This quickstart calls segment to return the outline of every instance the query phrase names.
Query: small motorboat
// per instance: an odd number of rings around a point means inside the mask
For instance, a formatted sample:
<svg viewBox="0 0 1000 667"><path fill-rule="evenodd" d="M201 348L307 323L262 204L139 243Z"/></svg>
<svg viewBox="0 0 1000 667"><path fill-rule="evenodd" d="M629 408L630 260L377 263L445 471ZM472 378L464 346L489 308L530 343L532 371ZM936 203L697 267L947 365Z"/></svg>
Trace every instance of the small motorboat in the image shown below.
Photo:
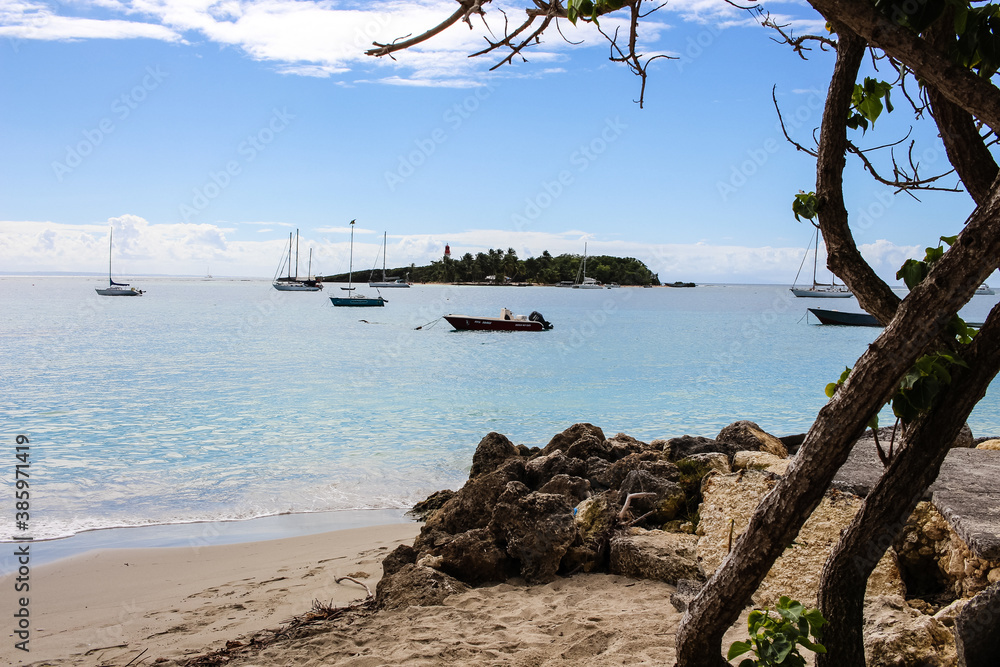
<svg viewBox="0 0 1000 667"><path fill-rule="evenodd" d="M443 316L456 330L465 331L543 331L552 329L553 325L544 319L542 315L535 310L528 316L512 314L509 309L503 308L500 317L476 317L451 314Z"/></svg>

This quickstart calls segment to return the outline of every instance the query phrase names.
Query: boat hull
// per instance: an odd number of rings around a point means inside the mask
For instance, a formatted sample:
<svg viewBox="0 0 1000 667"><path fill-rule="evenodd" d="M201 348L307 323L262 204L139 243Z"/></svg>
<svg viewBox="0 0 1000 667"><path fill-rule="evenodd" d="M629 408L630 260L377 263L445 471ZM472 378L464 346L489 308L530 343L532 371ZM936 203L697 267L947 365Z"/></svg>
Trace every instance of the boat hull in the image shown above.
<svg viewBox="0 0 1000 667"><path fill-rule="evenodd" d="M813 308L807 310L814 315L822 324L827 325L861 326L878 327L882 326L874 316L866 313L855 313Z"/></svg>
<svg viewBox="0 0 1000 667"><path fill-rule="evenodd" d="M373 288L408 288L411 286L407 283L403 282L369 282L368 285Z"/></svg>
<svg viewBox="0 0 1000 667"><path fill-rule="evenodd" d="M95 288L96 293L103 296L141 296L144 291L131 288L123 289L121 288L111 287L109 288Z"/></svg>
<svg viewBox="0 0 1000 667"><path fill-rule="evenodd" d="M849 298L853 296L852 292L846 288L842 288L838 287L794 288L790 289L794 296L798 297L819 298Z"/></svg>
<svg viewBox="0 0 1000 667"><path fill-rule="evenodd" d="M342 307L383 307L386 301L383 297L370 298L358 296L356 297L330 297L333 306Z"/></svg>
<svg viewBox="0 0 1000 667"><path fill-rule="evenodd" d="M314 284L310 284L301 282L274 282L273 287L279 291L302 291L313 292L323 290L322 285L318 283Z"/></svg>
<svg viewBox="0 0 1000 667"><path fill-rule="evenodd" d="M543 324L537 321L496 318L488 317L473 317L461 315L447 315L443 317L457 330L466 331L542 331L546 330Z"/></svg>

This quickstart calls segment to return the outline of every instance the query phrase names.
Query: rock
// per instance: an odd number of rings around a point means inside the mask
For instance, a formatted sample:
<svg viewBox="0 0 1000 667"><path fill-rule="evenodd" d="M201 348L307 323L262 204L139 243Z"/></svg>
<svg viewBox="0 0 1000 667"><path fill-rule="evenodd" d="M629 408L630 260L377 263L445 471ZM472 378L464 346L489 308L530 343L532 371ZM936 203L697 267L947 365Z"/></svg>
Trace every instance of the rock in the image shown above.
<svg viewBox="0 0 1000 667"><path fill-rule="evenodd" d="M875 441L869 428L855 443L845 464L837 471L831 485L834 488L865 498L881 476L885 467L878 455ZM951 445L952 449L963 449L972 447L972 433L966 424ZM893 440L893 427L883 427L878 430L879 440L885 453L888 454L890 444ZM895 435L894 451L898 451L901 434L897 431ZM922 498L927 499L931 496L929 490Z"/></svg>
<svg viewBox="0 0 1000 667"><path fill-rule="evenodd" d="M996 451L1000 450L1000 439L990 439L982 442L976 445L976 449L989 450Z"/></svg>
<svg viewBox="0 0 1000 667"><path fill-rule="evenodd" d="M481 475L495 471L501 464L509 458L519 456L519 451L511 441L503 435L495 432L489 432L480 442L473 456L469 479L473 479Z"/></svg>
<svg viewBox="0 0 1000 667"><path fill-rule="evenodd" d="M634 438L623 433L619 433L606 441L610 449L610 461L616 461L629 455L639 453L646 451L660 451L663 447L655 447L649 444L644 443Z"/></svg>
<svg viewBox="0 0 1000 667"><path fill-rule="evenodd" d="M606 459L611 459L612 455L612 449L607 440L603 440L593 433L589 433L583 435L567 447L564 451L565 455L570 458L579 459L584 461L592 457L598 457Z"/></svg>
<svg viewBox="0 0 1000 667"><path fill-rule="evenodd" d="M576 477L583 477L586 473L586 464L583 460L567 457L560 449L548 454L544 454L529 460L525 467L527 484L534 489L538 489L553 477L560 474Z"/></svg>
<svg viewBox="0 0 1000 667"><path fill-rule="evenodd" d="M548 455L556 451L561 451L565 452L576 441L585 436L593 436L603 442L606 439L603 432L600 428L588 423L577 423L553 437L547 445L542 450L542 455Z"/></svg>
<svg viewBox="0 0 1000 667"><path fill-rule="evenodd" d="M504 551L497 546L493 535L486 527L461 533L435 550L441 558L441 562L435 567L467 584L477 585L492 582L503 582L516 573L516 566Z"/></svg>
<svg viewBox="0 0 1000 667"><path fill-rule="evenodd" d="M1000 561L1000 452L981 449L952 449L942 465L937 480L930 489L933 504L972 551L975 556L983 560Z"/></svg>
<svg viewBox="0 0 1000 667"><path fill-rule="evenodd" d="M815 607L821 572L826 559L839 540L841 531L849 525L862 503L860 498L835 491L826 495L799 532L795 540L776 561L755 594L754 599L756 605L774 605L783 594L809 607ZM730 532L734 543L746 527L759 502L778 481L775 475L762 471L749 470L728 475L712 474L705 478L702 488L703 500L699 512L700 520L697 527L699 560L705 576L710 576L729 552ZM882 553L889 544L875 555L879 560L868 584L868 595L903 594L905 589L892 551Z"/></svg>
<svg viewBox="0 0 1000 667"><path fill-rule="evenodd" d="M620 487L618 501L619 505L624 505L629 494L642 493L654 493L655 497L634 497L629 506L629 511L633 517L639 517L650 512L654 512L646 521L652 525L660 525L675 518L686 507L686 496L678 484L670 480L656 475L646 470L638 469L629 473L623 481Z"/></svg>
<svg viewBox="0 0 1000 667"><path fill-rule="evenodd" d="M957 663L957 653L953 633L932 616L924 615L908 606L901 596L882 596L866 599L864 627L864 644L868 667L954 667Z"/></svg>
<svg viewBox="0 0 1000 667"><path fill-rule="evenodd" d="M398 571L405 565L415 563L418 556L418 551L411 546L405 544L401 544L388 554L382 561L383 577L391 575Z"/></svg>
<svg viewBox="0 0 1000 667"><path fill-rule="evenodd" d="M769 453L781 458L788 458L788 452L784 444L776 437L763 431L756 423L750 421L742 420L733 423L723 428L716 437L715 441L737 445L739 450L746 451L761 451Z"/></svg>
<svg viewBox="0 0 1000 667"><path fill-rule="evenodd" d="M468 591L468 586L448 575L428 567L412 564L406 564L396 572L381 579L376 588L376 604L383 609L392 609L413 606L431 606L440 604L451 595Z"/></svg>
<svg viewBox="0 0 1000 667"><path fill-rule="evenodd" d="M705 583L701 580L685 579L677 580L676 589L671 595L670 598L671 603L678 612L685 613L691 600L693 600L700 592Z"/></svg>
<svg viewBox="0 0 1000 667"><path fill-rule="evenodd" d="M1000 651L1000 633L997 632L1000 615L1000 584L993 584L988 589L977 595L964 606L958 614L955 621L955 628L958 662L961 667L983 667L996 665Z"/></svg>
<svg viewBox="0 0 1000 667"><path fill-rule="evenodd" d="M702 454L693 454L677 461L678 466L682 465L686 462L704 467L709 470L717 470L725 474L732 472L732 470L729 459L726 455L718 453L704 453Z"/></svg>
<svg viewBox="0 0 1000 667"><path fill-rule="evenodd" d="M485 527L489 522L498 499L510 481L521 481L526 479L525 463L519 457L505 461L497 470L470 480L449 500L438 510L429 516L423 530L440 530L453 535L473 529Z"/></svg>
<svg viewBox="0 0 1000 667"><path fill-rule="evenodd" d="M806 438L806 434L797 434L786 436L779 438L789 454L791 456L795 455Z"/></svg>
<svg viewBox="0 0 1000 667"><path fill-rule="evenodd" d="M587 499L577 505L573 512L574 520L576 524L577 531L585 545L598 549L608 540L617 524L617 516L622 506L617 502L618 491L608 491Z"/></svg>
<svg viewBox="0 0 1000 667"><path fill-rule="evenodd" d="M674 480L680 475L676 465L664 459L662 453L651 451L629 454L607 467L602 469L595 479L598 484L615 489L619 488L628 474L635 470L643 469L664 477Z"/></svg>
<svg viewBox="0 0 1000 667"><path fill-rule="evenodd" d="M579 477L571 476L563 474L558 474L554 476L539 489L540 493L563 494L574 504L578 503L591 495L591 486L589 480Z"/></svg>
<svg viewBox="0 0 1000 667"><path fill-rule="evenodd" d="M736 452L743 448L730 443L724 443L704 437L686 435L668 440L663 450L668 456L669 460L675 461L698 454L713 453L724 454L730 462Z"/></svg>
<svg viewBox="0 0 1000 667"><path fill-rule="evenodd" d="M506 546L507 555L519 562L521 575L528 584L547 583L555 579L562 557L578 536L572 512L572 506L563 495L534 492L524 494L526 486L512 481L499 499L489 528Z"/></svg>
<svg viewBox="0 0 1000 667"><path fill-rule="evenodd" d="M692 535L636 529L631 529L613 536L610 543L610 559L609 568L612 573L639 578L656 580L673 584L682 579L704 580L697 561L696 546L698 538Z"/></svg>
<svg viewBox="0 0 1000 667"><path fill-rule="evenodd" d="M609 461L598 457L589 457L586 462L586 478L590 481L592 488L605 490L610 487L608 472L612 465Z"/></svg>
<svg viewBox="0 0 1000 667"><path fill-rule="evenodd" d="M733 470L742 470L751 469L768 471L778 475L784 475L791 462L789 459L778 457L770 453L761 451L742 451L736 453L733 458L732 467Z"/></svg>
<svg viewBox="0 0 1000 667"><path fill-rule="evenodd" d="M433 493L424 500L417 503L406 514L420 521L425 521L430 514L439 509L456 494L450 490L442 490Z"/></svg>

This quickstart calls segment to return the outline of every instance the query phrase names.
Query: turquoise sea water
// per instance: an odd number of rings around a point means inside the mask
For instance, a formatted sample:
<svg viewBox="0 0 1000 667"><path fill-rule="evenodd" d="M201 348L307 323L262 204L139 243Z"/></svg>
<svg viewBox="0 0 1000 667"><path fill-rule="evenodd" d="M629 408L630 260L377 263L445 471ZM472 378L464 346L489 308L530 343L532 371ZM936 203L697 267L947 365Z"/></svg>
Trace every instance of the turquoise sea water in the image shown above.
<svg viewBox="0 0 1000 667"><path fill-rule="evenodd" d="M407 290L382 290L389 303L383 309L332 308L328 296L341 291L331 284L322 293L280 293L263 280L134 279L147 293L139 298L104 298L94 294L100 278L0 278L0 382L3 398L2 493L12 508L15 436L27 435L31 446L31 531L35 539L54 538L99 528L242 519L286 513L405 508L434 491L464 484L476 444L488 431L500 431L516 443L542 446L556 433L581 420L646 441L688 434L711 436L736 419L751 419L776 436L806 431L825 400L823 389L877 337L879 329L821 326L804 316L808 305L858 310L854 299L822 303L792 297L785 286L715 286L587 291L554 288L415 286ZM538 309L556 328L544 333L454 332L440 314L497 315L503 306L523 315ZM976 436L1000 434L1000 406L993 388L969 422ZM975 297L964 314L981 321L998 297ZM0 542L16 534L13 509L1 515Z"/></svg>

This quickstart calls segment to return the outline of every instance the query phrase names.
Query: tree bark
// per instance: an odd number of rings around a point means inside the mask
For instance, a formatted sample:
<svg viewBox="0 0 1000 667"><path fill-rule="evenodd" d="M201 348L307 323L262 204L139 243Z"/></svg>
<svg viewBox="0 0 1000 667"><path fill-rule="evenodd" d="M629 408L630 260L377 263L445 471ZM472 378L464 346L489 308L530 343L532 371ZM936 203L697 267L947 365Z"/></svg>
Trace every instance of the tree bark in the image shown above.
<svg viewBox="0 0 1000 667"><path fill-rule="evenodd" d="M881 13L868 0L809 0L811 5L830 21L845 25L872 45L879 48L908 67L924 83L937 89L949 100L985 123L996 133L1000 127L1000 91L989 79L979 77L970 70L956 64L913 32L897 24Z"/></svg>
<svg viewBox="0 0 1000 667"><path fill-rule="evenodd" d="M926 490L934 481L951 446L971 412L1000 370L1000 307L994 307L983 327L963 355L970 368L955 372L948 390L934 407L911 425L899 450L834 549L823 570L819 595L819 607L829 624L824 643L828 653L817 656L816 667L866 667L863 640L863 608L868 578L885 552L893 543Z"/></svg>
<svg viewBox="0 0 1000 667"><path fill-rule="evenodd" d="M791 542L823 496L837 470L845 461L852 445L886 397L928 344L941 334L951 317L971 298L977 286L991 273L992 258L1000 256L1000 197L995 189L987 202L976 210L951 250L938 261L923 282L900 304L896 316L860 358L849 377L819 414L789 470L756 509L745 532L688 609L679 628L677 638L677 666L682 667L719 667L722 635L735 621L776 559Z"/></svg>
<svg viewBox="0 0 1000 667"><path fill-rule="evenodd" d="M926 90L932 115L937 125L949 160L973 200L979 205L987 198L991 185L996 178L1000 170L977 128L973 117L966 111L951 101L931 85ZM946 53L956 40L953 27L954 10L949 6L933 25L926 31L926 40L936 49Z"/></svg>
<svg viewBox="0 0 1000 667"><path fill-rule="evenodd" d="M900 299L864 260L858 249L849 226L849 217L843 197L843 173L846 163L847 141L847 121L852 103L852 95L866 47L865 41L843 25L836 25L838 37L837 58L828 92L821 126L817 159L817 215L827 249L829 268L848 285L864 309L875 316L883 324L887 324L895 314Z"/></svg>

